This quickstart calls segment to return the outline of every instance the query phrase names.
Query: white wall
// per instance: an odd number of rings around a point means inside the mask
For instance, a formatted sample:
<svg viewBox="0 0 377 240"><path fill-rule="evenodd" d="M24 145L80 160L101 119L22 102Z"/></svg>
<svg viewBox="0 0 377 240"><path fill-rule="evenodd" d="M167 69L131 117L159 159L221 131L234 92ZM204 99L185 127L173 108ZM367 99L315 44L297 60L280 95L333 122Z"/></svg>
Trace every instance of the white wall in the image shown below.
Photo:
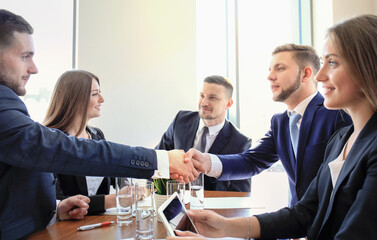
<svg viewBox="0 0 377 240"><path fill-rule="evenodd" d="M95 73L100 79L101 87L105 100L102 109L102 116L92 121L92 125L100 127L108 140L131 145L140 145L148 147L154 147L170 124L178 110L183 109L195 110L197 101L196 78L196 62L195 1L156 0L79 0L79 24L78 67Z"/></svg>
<svg viewBox="0 0 377 240"><path fill-rule="evenodd" d="M313 0L313 24L314 42L314 46L320 53L322 49L323 42L327 28L331 27L335 23L363 14L377 14L377 0L334 0L330 1L326 0Z"/></svg>

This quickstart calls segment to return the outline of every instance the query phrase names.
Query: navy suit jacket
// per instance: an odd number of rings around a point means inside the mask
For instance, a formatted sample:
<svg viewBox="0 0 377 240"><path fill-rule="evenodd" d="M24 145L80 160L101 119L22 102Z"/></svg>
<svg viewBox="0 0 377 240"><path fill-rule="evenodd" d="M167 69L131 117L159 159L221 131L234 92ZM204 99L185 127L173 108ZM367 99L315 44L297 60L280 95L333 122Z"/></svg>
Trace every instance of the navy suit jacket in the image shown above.
<svg viewBox="0 0 377 240"><path fill-rule="evenodd" d="M324 98L319 92L308 105L302 118L299 135L297 155L297 160L295 160L290 138L289 125L289 118L286 112L274 115L271 121L271 128L263 138L259 141L257 146L241 154L218 156L224 165L222 176L218 179L241 179L255 175L268 168L274 163L280 159L288 175L290 190L292 197L291 206L301 199L310 183L315 176L322 162L327 142L334 132L340 128L351 124L351 120L347 114L340 110L328 110L323 105Z"/></svg>
<svg viewBox="0 0 377 240"><path fill-rule="evenodd" d="M193 147L196 133L198 129L200 118L198 112L186 111L179 111L175 118L163 136L160 142L156 147L158 149L164 149L168 150L177 149L182 149L186 151ZM231 123L227 120L225 120L224 127L221 129L209 151L209 153L224 154L239 153L245 151L251 147L251 139L245 136ZM241 180L225 181L219 181L215 178L205 176L205 190L230 191L250 192L251 186L251 180L249 176Z"/></svg>
<svg viewBox="0 0 377 240"><path fill-rule="evenodd" d="M345 127L332 137L327 146L325 154L325 160L301 201L291 208L284 208L274 213L261 215L257 216L261 224L261 232L262 238L288 237L295 238L306 236L310 239L315 240L377 239L377 210L376 206L377 200L377 113L374 114L364 127L357 138L348 155L341 170L337 181L334 188L332 184L330 170L328 164L338 157L353 131L353 126Z"/></svg>
<svg viewBox="0 0 377 240"><path fill-rule="evenodd" d="M79 194L83 195L88 196L88 189L86 180L86 176L78 176L63 174L54 174L56 181L56 193L57 199L62 200L71 196ZM88 212L88 215L91 215L106 212L104 207L105 203L105 195L109 194L110 190L110 185L115 184L115 180L108 177L104 177L95 195L89 196L90 200ZM103 132L97 128L87 126L86 129L91 134L91 138L95 140L101 140L105 139Z"/></svg>
<svg viewBox="0 0 377 240"><path fill-rule="evenodd" d="M105 141L87 140L69 136L58 130L45 127L30 118L26 107L17 95L8 87L0 85L0 239L18 239L45 228L53 216L56 205L55 179L52 173L77 175L98 176L118 176L140 178L150 178L157 167L156 154L154 150L137 147L131 147Z"/></svg>

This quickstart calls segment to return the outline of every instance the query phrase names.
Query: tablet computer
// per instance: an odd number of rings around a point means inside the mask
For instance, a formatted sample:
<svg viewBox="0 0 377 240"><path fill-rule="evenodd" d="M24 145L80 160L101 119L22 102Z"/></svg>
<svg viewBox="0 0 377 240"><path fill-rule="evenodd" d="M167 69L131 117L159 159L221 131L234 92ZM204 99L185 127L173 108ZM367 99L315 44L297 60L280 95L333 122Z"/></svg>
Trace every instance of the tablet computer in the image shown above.
<svg viewBox="0 0 377 240"><path fill-rule="evenodd" d="M176 191L174 194L169 197L161 206L158 210L158 214L164 225L167 230L168 235L175 236L174 230L186 231L190 231L196 233L198 233L197 229L188 215L185 207L182 203Z"/></svg>

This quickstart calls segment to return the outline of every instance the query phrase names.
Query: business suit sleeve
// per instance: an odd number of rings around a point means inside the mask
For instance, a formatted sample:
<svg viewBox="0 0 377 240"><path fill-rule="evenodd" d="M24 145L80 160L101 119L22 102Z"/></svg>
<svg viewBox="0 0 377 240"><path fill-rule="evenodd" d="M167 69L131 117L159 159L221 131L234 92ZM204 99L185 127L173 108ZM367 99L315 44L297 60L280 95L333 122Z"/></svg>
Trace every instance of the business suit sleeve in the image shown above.
<svg viewBox="0 0 377 240"><path fill-rule="evenodd" d="M272 130L270 129L265 135L262 139L260 139L257 146L242 153L238 154L218 155L219 158L223 165L223 170L222 175L218 178L221 180L230 180L243 179L251 177L270 167L272 165L279 159L276 153L275 142L274 142Z"/></svg>
<svg viewBox="0 0 377 240"><path fill-rule="evenodd" d="M250 192L251 188L251 178L246 178L248 179L240 180L233 180L229 181L230 185L228 188L228 191L248 192ZM251 146L251 139L246 139L240 146L240 148L238 152L243 152L248 150Z"/></svg>
<svg viewBox="0 0 377 240"><path fill-rule="evenodd" d="M106 176L119 176L141 178L150 178L157 167L157 158L154 150L140 147L132 147L105 141L99 141L80 139L71 136L67 136L61 131L47 128L36 122L30 119L26 108L22 101L13 93L13 95L6 92L1 96L0 113L0 149L4 149L0 157L0 162L13 166L43 172L51 172L75 175Z"/></svg>

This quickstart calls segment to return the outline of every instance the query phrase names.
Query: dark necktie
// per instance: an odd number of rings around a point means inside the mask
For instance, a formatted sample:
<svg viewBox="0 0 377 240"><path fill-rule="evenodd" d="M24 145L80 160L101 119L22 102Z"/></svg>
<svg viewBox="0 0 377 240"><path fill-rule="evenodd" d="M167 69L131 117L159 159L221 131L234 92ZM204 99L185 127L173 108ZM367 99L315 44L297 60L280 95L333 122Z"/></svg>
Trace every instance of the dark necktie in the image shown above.
<svg viewBox="0 0 377 240"><path fill-rule="evenodd" d="M292 146L295 155L295 159L297 156L297 148L298 142L299 132L297 124L301 116L300 114L293 112L293 115L291 112L289 115L289 122L290 134Z"/></svg>
<svg viewBox="0 0 377 240"><path fill-rule="evenodd" d="M202 133L201 138L198 144L197 143L197 148L200 152L204 153L205 152L206 142L206 138L208 131L208 127L204 126L202 129Z"/></svg>

